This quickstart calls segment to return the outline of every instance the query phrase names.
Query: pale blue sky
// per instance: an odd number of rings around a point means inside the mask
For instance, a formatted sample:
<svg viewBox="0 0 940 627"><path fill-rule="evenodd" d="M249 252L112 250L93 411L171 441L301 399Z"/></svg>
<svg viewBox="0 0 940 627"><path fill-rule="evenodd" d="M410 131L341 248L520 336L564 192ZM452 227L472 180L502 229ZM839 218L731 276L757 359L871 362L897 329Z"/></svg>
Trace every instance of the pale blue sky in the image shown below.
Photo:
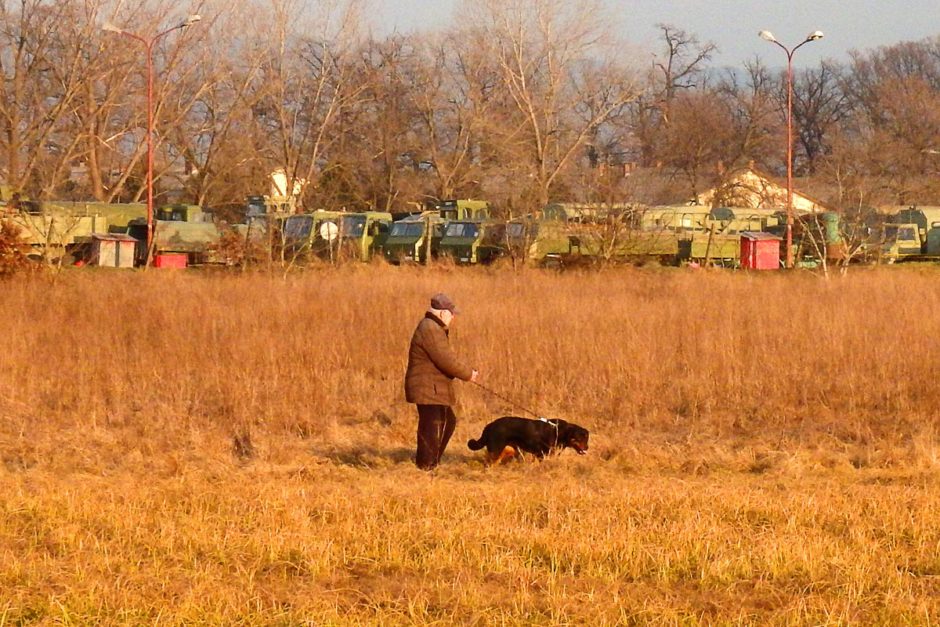
<svg viewBox="0 0 940 627"><path fill-rule="evenodd" d="M823 58L848 60L848 52L940 35L940 0L778 0L773 2L757 0L604 0L622 22L625 39L644 50L653 50L658 32L654 24L664 22L697 34L700 40L709 40L719 45L720 53L714 57L713 66L738 65L758 53L769 66L781 65L786 61L782 50L758 38L758 30L769 29L784 45L793 46L814 30L823 30L825 38L802 47L793 58L796 66L815 65ZM376 0L382 32L437 28L451 23L451 13L459 0Z"/></svg>

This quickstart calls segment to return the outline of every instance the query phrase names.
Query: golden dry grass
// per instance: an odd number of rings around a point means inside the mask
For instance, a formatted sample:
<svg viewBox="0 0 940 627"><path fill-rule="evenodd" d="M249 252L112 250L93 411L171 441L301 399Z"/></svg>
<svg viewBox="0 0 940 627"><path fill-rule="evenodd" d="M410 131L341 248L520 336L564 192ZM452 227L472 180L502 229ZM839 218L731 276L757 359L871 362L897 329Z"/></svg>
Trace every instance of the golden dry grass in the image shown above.
<svg viewBox="0 0 940 627"><path fill-rule="evenodd" d="M864 270L828 282L812 276L659 270L562 273L356 266L281 278L207 273L67 272L53 283L43 278L0 284L0 623L323 624L928 623L940 612L940 423L936 420L940 289L934 269ZM484 382L526 406L591 428L592 453L488 469L464 445L487 421L512 409L477 389L461 386L460 423L443 465L429 476L411 466L415 419L400 390L407 342L429 295L444 288L464 309L452 336L456 349L483 372Z"/></svg>

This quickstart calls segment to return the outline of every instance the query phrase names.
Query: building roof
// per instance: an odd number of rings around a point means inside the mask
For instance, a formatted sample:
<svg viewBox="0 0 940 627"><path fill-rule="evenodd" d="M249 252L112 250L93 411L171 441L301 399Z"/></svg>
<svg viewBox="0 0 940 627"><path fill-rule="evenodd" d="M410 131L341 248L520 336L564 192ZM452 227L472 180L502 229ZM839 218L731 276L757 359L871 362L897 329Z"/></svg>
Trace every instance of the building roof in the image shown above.
<svg viewBox="0 0 940 627"><path fill-rule="evenodd" d="M774 178L756 168L750 167L741 170L729 176L723 184L699 194L696 198L699 204L713 205L717 196L719 205L727 205L757 208L779 209L787 207L787 188L774 180ZM793 203L794 211L802 213L813 213L831 210L829 206L821 201L806 194L793 189Z"/></svg>

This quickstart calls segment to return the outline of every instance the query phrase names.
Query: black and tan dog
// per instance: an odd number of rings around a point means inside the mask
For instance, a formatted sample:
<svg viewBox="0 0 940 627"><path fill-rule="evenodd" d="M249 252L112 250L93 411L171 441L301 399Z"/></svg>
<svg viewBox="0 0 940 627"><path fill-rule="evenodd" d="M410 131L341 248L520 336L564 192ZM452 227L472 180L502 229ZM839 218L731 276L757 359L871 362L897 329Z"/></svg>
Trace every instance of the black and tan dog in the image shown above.
<svg viewBox="0 0 940 627"><path fill-rule="evenodd" d="M517 417L502 417L485 426L479 439L468 441L468 447L473 451L487 449L486 459L489 464L499 463L511 459L521 452L533 454L540 459L554 451L571 448L581 455L586 454L588 447L589 431L583 427L561 420L534 420Z"/></svg>

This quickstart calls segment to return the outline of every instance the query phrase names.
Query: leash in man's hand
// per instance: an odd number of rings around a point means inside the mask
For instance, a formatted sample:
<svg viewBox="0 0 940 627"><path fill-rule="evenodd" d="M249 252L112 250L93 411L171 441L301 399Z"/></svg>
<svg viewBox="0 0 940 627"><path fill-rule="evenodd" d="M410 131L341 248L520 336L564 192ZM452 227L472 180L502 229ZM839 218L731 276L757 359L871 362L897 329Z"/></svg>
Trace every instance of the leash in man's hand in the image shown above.
<svg viewBox="0 0 940 627"><path fill-rule="evenodd" d="M542 415L514 402L510 399L496 391L483 385L477 381L471 381L471 383L513 407L521 410L541 420L545 420Z"/></svg>

